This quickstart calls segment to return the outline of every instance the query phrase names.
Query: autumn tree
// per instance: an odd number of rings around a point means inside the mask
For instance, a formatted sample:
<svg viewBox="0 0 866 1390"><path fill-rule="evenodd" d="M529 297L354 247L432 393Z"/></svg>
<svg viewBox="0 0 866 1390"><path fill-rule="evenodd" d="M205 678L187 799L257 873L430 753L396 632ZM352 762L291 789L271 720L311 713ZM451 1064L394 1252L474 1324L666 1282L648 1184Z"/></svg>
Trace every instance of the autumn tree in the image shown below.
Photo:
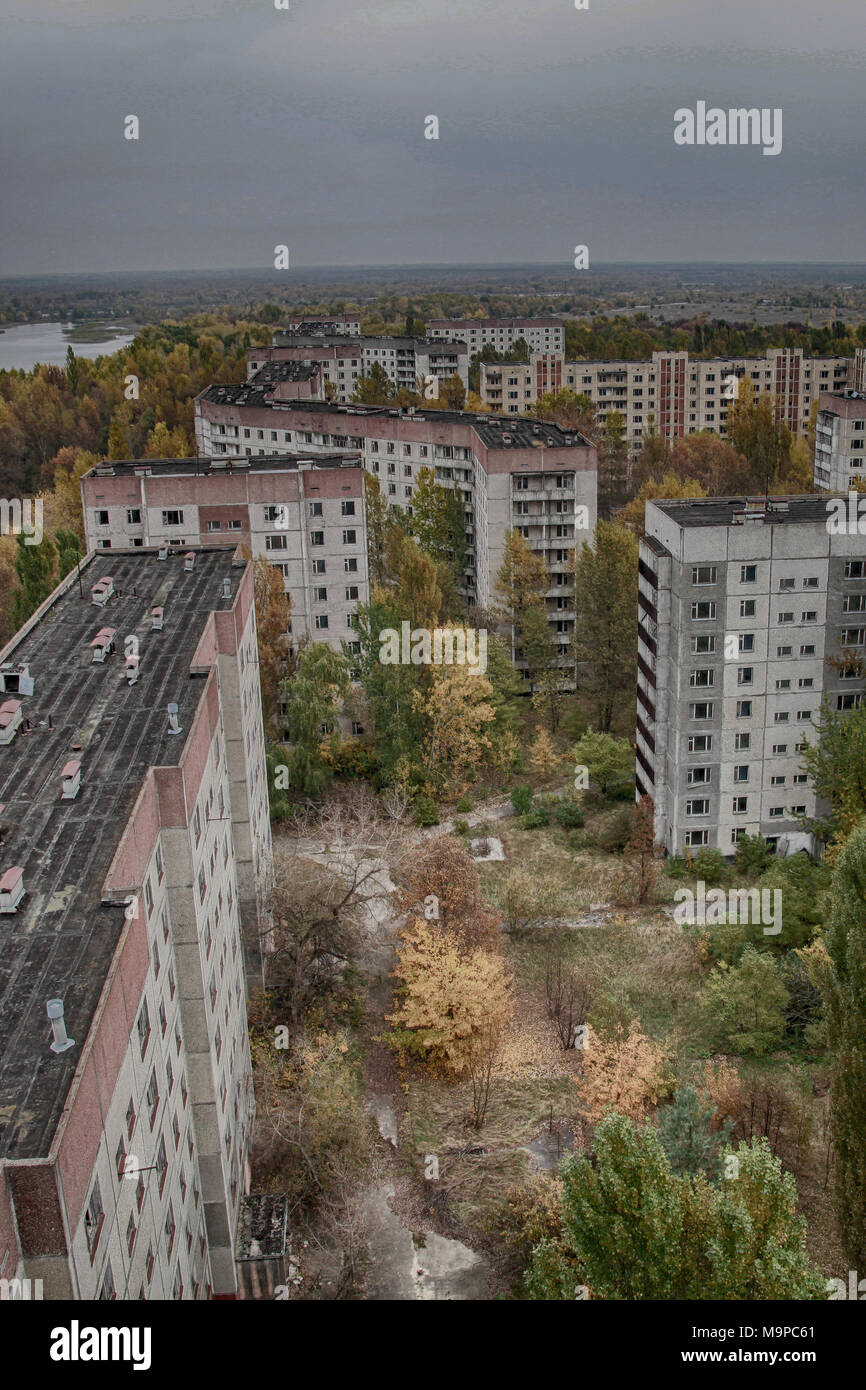
<svg viewBox="0 0 866 1390"><path fill-rule="evenodd" d="M437 565L451 571L457 588L463 584L466 552L466 535L465 506L462 494L458 488L448 489L437 483L432 469L423 468L418 471L413 496L412 532L420 547Z"/></svg>
<svg viewBox="0 0 866 1390"><path fill-rule="evenodd" d="M843 847L835 865L825 942L830 964L825 986L828 1020L828 1038L832 1054L831 1125L836 1152L835 1195L838 1226L853 1268L866 1267L866 1095L866 822L861 822Z"/></svg>
<svg viewBox="0 0 866 1390"><path fill-rule="evenodd" d="M285 708L285 724L290 742L287 752L288 777L291 786L308 795L314 795L323 789L332 779L331 763L339 748L338 718L341 702L350 685L348 660L325 643L310 643L299 652L295 675L280 684Z"/></svg>
<svg viewBox="0 0 866 1390"><path fill-rule="evenodd" d="M390 401L393 393L393 387L390 379L384 367L379 362L374 362L367 374L358 377L352 399L355 403L371 405L384 405Z"/></svg>
<svg viewBox="0 0 866 1390"><path fill-rule="evenodd" d="M810 1264L806 1248L806 1222L797 1213L798 1196L795 1182L764 1141L737 1148L738 1178L717 1186L701 1176L675 1175L653 1125L638 1125L622 1115L610 1115L597 1126L592 1153L577 1153L562 1165L561 1237L545 1235L535 1248L526 1280L531 1299L573 1299L581 1295L612 1300L821 1300L828 1296L822 1272Z"/></svg>
<svg viewBox="0 0 866 1390"><path fill-rule="evenodd" d="M814 741L805 739L800 751L800 763L819 799L830 802L831 818L818 825L825 838L847 835L866 813L866 707L856 707L848 711L836 711L825 698L818 718Z"/></svg>
<svg viewBox="0 0 866 1390"><path fill-rule="evenodd" d="M548 732L542 728L537 733L532 743L530 751L530 765L537 776L543 779L549 778L561 764L561 759L558 755Z"/></svg>
<svg viewBox="0 0 866 1390"><path fill-rule="evenodd" d="M645 522L646 502L657 499L692 498L707 496L707 489L693 478L682 479L671 471L660 478L652 478L643 484L635 497L615 515L616 524L626 527L638 537L643 537L645 533Z"/></svg>
<svg viewBox="0 0 866 1390"><path fill-rule="evenodd" d="M512 656L522 637L525 615L532 609L544 610L546 593L551 584L550 572L543 556L534 552L520 532L514 528L506 537L502 563L493 586L497 601L495 610L497 618L511 627Z"/></svg>
<svg viewBox="0 0 866 1390"><path fill-rule="evenodd" d="M612 510L623 505L628 494L628 449L625 417L618 411L612 410L607 414L599 447L598 492L599 510L609 517Z"/></svg>
<svg viewBox="0 0 866 1390"><path fill-rule="evenodd" d="M13 600L13 619L17 631L51 593L56 585L56 548L50 539L45 535L38 545L28 545L23 532L16 535L17 550L15 568L18 584Z"/></svg>
<svg viewBox="0 0 866 1390"><path fill-rule="evenodd" d="M632 814L631 834L625 848L624 855L627 864L634 867L634 890L635 900L638 905L643 904L651 892L655 879L654 868L655 846L654 805L651 797L643 795L635 805Z"/></svg>
<svg viewBox="0 0 866 1390"><path fill-rule="evenodd" d="M486 678L466 665L432 666L430 685L426 689L415 691L412 707L422 716L424 728L422 759L429 783L441 796L459 796L472 784L491 750L488 728L495 718L495 711L491 702L493 688Z"/></svg>
<svg viewBox="0 0 866 1390"><path fill-rule="evenodd" d="M281 569L259 555L254 562L254 593L258 646L260 685L265 730L273 728L278 722L281 682L294 674L295 664L294 653L290 650L291 600L285 590Z"/></svg>
<svg viewBox="0 0 866 1390"><path fill-rule="evenodd" d="M533 692L532 705L544 718L551 732L556 732L559 726L565 701L564 673L560 666L559 648L545 608L532 606L523 614L520 624L522 657L526 660Z"/></svg>
<svg viewBox="0 0 866 1390"><path fill-rule="evenodd" d="M578 688L589 699L594 721L602 732L610 732L616 710L628 708L636 688L637 650L635 616L637 609L637 539L619 526L599 521L592 546L583 543L573 562L573 573L576 615L574 642Z"/></svg>
<svg viewBox="0 0 866 1390"><path fill-rule="evenodd" d="M620 1027L612 1037L604 1038L587 1024L581 1071L575 1082L580 1091L583 1111L591 1121L600 1121L608 1110L614 1110L635 1120L642 1120L649 1109L669 1090L668 1057L666 1050L643 1033L637 1019L631 1022L627 1033Z"/></svg>
<svg viewBox="0 0 866 1390"><path fill-rule="evenodd" d="M630 795L634 787L635 764L634 749L627 739L615 738L608 734L590 729L580 738L574 747L572 755L576 767L586 769L589 791L604 797L619 798Z"/></svg>
<svg viewBox="0 0 866 1390"><path fill-rule="evenodd" d="M785 1013L788 1003L788 992L780 977L775 959L748 944L744 949L738 965L730 968L724 960L712 972L701 993L701 1003L721 1042L734 1052L764 1055L780 1045L785 1033Z"/></svg>
<svg viewBox="0 0 866 1390"><path fill-rule="evenodd" d="M592 441L598 436L594 405L590 396L568 390L562 390L558 392L542 394L532 406L529 412L533 417L541 421L549 421L566 430L576 430Z"/></svg>
<svg viewBox="0 0 866 1390"><path fill-rule="evenodd" d="M458 1077L470 1069L474 1043L482 1036L500 1035L510 1016L512 1007L512 981L499 953L478 948L467 951L456 936L421 918L413 918L399 935L398 960L393 973L398 982L397 1006L386 1018L392 1026L391 1043L398 1052L422 1056L427 1062Z"/></svg>
<svg viewBox="0 0 866 1390"><path fill-rule="evenodd" d="M684 483L690 479L702 485L707 495L718 496L737 494L754 485L752 473L744 456L729 442L720 438L714 431L709 430L677 438L672 447L667 471L679 477ZM675 495L686 496L685 492Z"/></svg>
<svg viewBox="0 0 866 1390"><path fill-rule="evenodd" d="M655 414L650 411L642 440L642 447L635 460L632 469L632 484L639 488L652 477L663 476L668 470L670 451L668 444L658 431Z"/></svg>
<svg viewBox="0 0 866 1390"><path fill-rule="evenodd" d="M422 917L447 932L469 949L498 947L500 917L483 895L477 866L463 843L454 837L437 836L408 851L400 868L403 881L398 900L400 911Z"/></svg>
<svg viewBox="0 0 866 1390"><path fill-rule="evenodd" d="M762 393L756 400L751 384L743 379L740 383L739 395L728 411L727 429L731 447L745 458L748 471L747 485L753 489L771 489L777 486L789 459L793 435L787 425L777 419L773 397Z"/></svg>

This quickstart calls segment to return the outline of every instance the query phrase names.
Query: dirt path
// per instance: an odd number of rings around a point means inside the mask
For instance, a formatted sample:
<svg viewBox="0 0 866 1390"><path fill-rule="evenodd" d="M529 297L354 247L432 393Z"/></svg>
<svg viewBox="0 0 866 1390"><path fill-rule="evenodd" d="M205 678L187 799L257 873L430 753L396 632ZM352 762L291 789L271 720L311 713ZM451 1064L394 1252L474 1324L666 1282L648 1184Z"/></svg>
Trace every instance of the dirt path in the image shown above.
<svg viewBox="0 0 866 1390"><path fill-rule="evenodd" d="M396 1100L398 1085L391 1055L385 1044L371 1041L365 1070L366 1106L376 1122L380 1136L379 1171L361 1197L368 1260L364 1299L377 1301L481 1300L490 1296L487 1259L458 1240L428 1228L427 1194L419 1191L420 1180L400 1151L400 1123ZM391 974L395 956L395 934L402 920L394 914L393 896L396 891L387 862L374 856L364 857L312 837L297 840L297 852L326 865L350 878L357 868L366 878L360 889L360 917L363 940L358 962L365 978L369 1006L374 1015L373 1033L381 1031L392 994ZM425 830L410 830L407 839L427 838ZM448 833L443 826L431 828L434 834Z"/></svg>

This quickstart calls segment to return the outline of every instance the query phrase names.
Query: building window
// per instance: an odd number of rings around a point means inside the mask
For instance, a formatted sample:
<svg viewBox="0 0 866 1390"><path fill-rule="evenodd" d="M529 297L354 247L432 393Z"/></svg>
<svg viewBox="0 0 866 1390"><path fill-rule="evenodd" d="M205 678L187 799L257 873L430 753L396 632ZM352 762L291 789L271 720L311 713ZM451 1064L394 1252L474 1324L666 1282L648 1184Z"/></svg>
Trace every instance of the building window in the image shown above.
<svg viewBox="0 0 866 1390"><path fill-rule="evenodd" d="M319 630L327 629L329 625L328 615L315 615L315 627Z"/></svg>
<svg viewBox="0 0 866 1390"><path fill-rule="evenodd" d="M148 1006L145 1000L139 1013L137 1021L137 1033L142 1060L144 1058L150 1034L150 1027Z"/></svg>
<svg viewBox="0 0 866 1390"><path fill-rule="evenodd" d="M694 703L690 706L690 718L693 720L704 720L713 718L714 707L713 702L700 702Z"/></svg>
<svg viewBox="0 0 866 1390"><path fill-rule="evenodd" d="M749 765L736 765L734 768L734 777L733 779L735 783L746 783L749 779Z"/></svg>
<svg viewBox="0 0 866 1390"><path fill-rule="evenodd" d="M709 752L712 748L713 736L709 734L701 734L688 737L688 753Z"/></svg>
<svg viewBox="0 0 866 1390"><path fill-rule="evenodd" d="M738 685L749 684L753 682L753 668L749 666L738 667Z"/></svg>
<svg viewBox="0 0 866 1390"><path fill-rule="evenodd" d="M754 633L740 633L738 640L738 649L741 653L754 651Z"/></svg>
<svg viewBox="0 0 866 1390"><path fill-rule="evenodd" d="M110 1259L107 1263L106 1268L98 1296L100 1301L111 1301L116 1299L116 1292Z"/></svg>
<svg viewBox="0 0 866 1390"><path fill-rule="evenodd" d="M150 1127L153 1128L160 1098L155 1068L153 1068L150 1077L146 1093L146 1099L149 1111L149 1115Z"/></svg>
<svg viewBox="0 0 866 1390"><path fill-rule="evenodd" d="M692 830L685 831L684 841L685 845L691 847L698 847L708 845L709 839L709 833L706 829L698 830Z"/></svg>
<svg viewBox="0 0 866 1390"><path fill-rule="evenodd" d="M686 779L687 785L694 785L709 784L711 780L711 768L701 766L688 769Z"/></svg>
<svg viewBox="0 0 866 1390"><path fill-rule="evenodd" d="M757 566L754 564L741 565L740 576L740 583L752 583L756 582L757 572Z"/></svg>
<svg viewBox="0 0 866 1390"><path fill-rule="evenodd" d="M712 601L695 602L691 606L691 619L697 621L708 621L715 620L716 614L716 604Z"/></svg>
<svg viewBox="0 0 866 1390"><path fill-rule="evenodd" d="M745 795L732 798L732 814L747 814L748 799Z"/></svg>
<svg viewBox="0 0 866 1390"><path fill-rule="evenodd" d="M752 700L741 700L737 702L736 713L736 718L747 718L752 716Z"/></svg>
<svg viewBox="0 0 866 1390"><path fill-rule="evenodd" d="M85 1232L88 1250L92 1260L95 1254L104 1220L104 1214L98 1178L93 1181L94 1183L85 1213Z"/></svg>
<svg viewBox="0 0 866 1390"><path fill-rule="evenodd" d="M355 504L354 500L346 499L341 500L341 515L345 517L355 515Z"/></svg>
<svg viewBox="0 0 866 1390"><path fill-rule="evenodd" d="M703 634L692 637L692 645L691 650L693 655L706 654L713 654L715 651L715 636L710 634Z"/></svg>
<svg viewBox="0 0 866 1390"><path fill-rule="evenodd" d="M182 525L184 520L184 514L183 510L170 509L162 511L162 526L175 526Z"/></svg>
<svg viewBox="0 0 866 1390"><path fill-rule="evenodd" d="M750 741L751 735L747 732L735 733L735 750L740 751L747 751L750 747Z"/></svg>
<svg viewBox="0 0 866 1390"><path fill-rule="evenodd" d="M709 799L704 798L686 800L685 816L700 816L709 815L710 811L710 804Z"/></svg>
<svg viewBox="0 0 866 1390"><path fill-rule="evenodd" d="M167 1245L167 1257L170 1258L173 1248L176 1228L172 1202L169 1201L164 1224L164 1228Z"/></svg>
<svg viewBox="0 0 866 1390"><path fill-rule="evenodd" d="M288 538L284 533L277 535L265 535L265 548L267 552L287 551L288 547Z"/></svg>
<svg viewBox="0 0 866 1390"><path fill-rule="evenodd" d="M692 570L692 584L695 586L714 585L716 582L716 566L695 566Z"/></svg>
<svg viewBox="0 0 866 1390"><path fill-rule="evenodd" d="M311 532L311 546L324 546L325 540L323 531L317 531L319 530Z"/></svg>
<svg viewBox="0 0 866 1390"><path fill-rule="evenodd" d="M353 529L344 529L342 534L343 544L355 544L357 539L357 532Z"/></svg>

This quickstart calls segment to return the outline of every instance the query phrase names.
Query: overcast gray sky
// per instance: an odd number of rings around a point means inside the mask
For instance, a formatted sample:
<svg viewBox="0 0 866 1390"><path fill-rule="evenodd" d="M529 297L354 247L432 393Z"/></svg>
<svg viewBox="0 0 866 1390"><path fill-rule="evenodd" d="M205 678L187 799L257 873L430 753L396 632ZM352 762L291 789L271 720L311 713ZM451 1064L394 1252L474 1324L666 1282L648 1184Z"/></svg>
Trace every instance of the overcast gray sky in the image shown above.
<svg viewBox="0 0 866 1390"><path fill-rule="evenodd" d="M562 0L290 0L290 12L276 11L273 0L0 0L0 141L4 164L0 202L0 273L271 266L275 243L288 243L293 266L571 260L574 244L587 243L593 260L863 260L866 204L863 152L865 0L590 0L588 12ZM674 111L702 100L713 105L783 108L783 150L771 159L756 148L680 148L673 142ZM433 114L441 121L439 141L424 139L424 117ZM140 118L139 142L123 139L124 117Z"/></svg>

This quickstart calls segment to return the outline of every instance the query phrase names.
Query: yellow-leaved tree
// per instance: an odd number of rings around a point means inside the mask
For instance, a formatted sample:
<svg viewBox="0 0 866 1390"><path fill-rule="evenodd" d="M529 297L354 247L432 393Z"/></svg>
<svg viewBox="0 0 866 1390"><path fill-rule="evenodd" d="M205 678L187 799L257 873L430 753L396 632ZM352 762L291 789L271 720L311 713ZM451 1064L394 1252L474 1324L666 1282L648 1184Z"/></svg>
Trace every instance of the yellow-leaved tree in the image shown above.
<svg viewBox="0 0 866 1390"><path fill-rule="evenodd" d="M433 666L430 689L413 692L413 707L424 716L425 732L423 759L430 782L439 796L459 795L472 784L482 763L488 758L492 743L487 730L497 715L492 701L493 687L486 677L464 665Z"/></svg>
<svg viewBox="0 0 866 1390"><path fill-rule="evenodd" d="M512 979L499 953L481 949L468 952L457 935L421 918L413 918L401 933L395 976L399 982L397 1007L386 1019L392 1025L391 1044L402 1056L412 1052L454 1077L468 1076L472 1084L473 1124L480 1129L487 1109L491 1083L512 1009Z"/></svg>
<svg viewBox="0 0 866 1390"><path fill-rule="evenodd" d="M587 1025L580 1077L574 1079L580 1091L585 1115L593 1122L599 1122L609 1110L641 1123L645 1118L649 1107L656 1104L671 1088L667 1051L643 1033L639 1021L634 1019L627 1033L620 1027L614 1037L604 1038Z"/></svg>

